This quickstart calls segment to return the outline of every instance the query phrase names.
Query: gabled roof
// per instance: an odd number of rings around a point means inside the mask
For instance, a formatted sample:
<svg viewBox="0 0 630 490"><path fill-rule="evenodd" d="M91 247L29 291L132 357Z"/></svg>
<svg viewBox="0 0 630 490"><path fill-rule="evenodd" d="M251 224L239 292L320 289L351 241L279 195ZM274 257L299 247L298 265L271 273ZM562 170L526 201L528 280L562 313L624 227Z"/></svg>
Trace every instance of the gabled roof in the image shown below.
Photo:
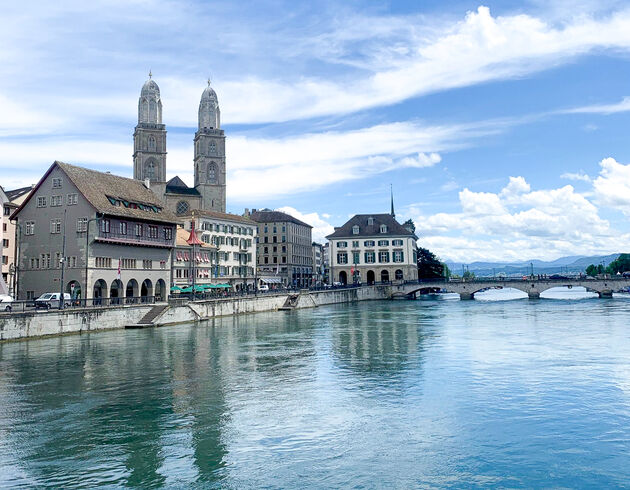
<svg viewBox="0 0 630 490"><path fill-rule="evenodd" d="M306 226L312 229L312 226L286 213L278 211L274 211L266 209L262 210L253 211L250 215L251 219L259 223L282 222L291 222L299 225Z"/></svg>
<svg viewBox="0 0 630 490"><path fill-rule="evenodd" d="M84 197L94 208L96 212L111 216L139 219L149 221L168 223L176 223L180 220L171 212L164 208L160 198L152 191L146 188L143 182L136 180L55 161L35 187L29 196L12 217L16 217L36 193L53 169L57 167L63 171ZM143 210L138 207L125 206L124 203L140 204L147 208L156 208L159 212Z"/></svg>
<svg viewBox="0 0 630 490"><path fill-rule="evenodd" d="M172 194L193 195L200 195L197 189L189 187L186 184L182 179L177 176L175 176L166 183L166 193Z"/></svg>
<svg viewBox="0 0 630 490"><path fill-rule="evenodd" d="M411 232L398 223L390 214L366 214L362 215L356 215L340 227L336 228L334 232L326 237L327 239L340 238L365 237L398 236L407 236L417 238L415 234ZM387 233L381 233L379 229L383 224L387 226ZM359 226L359 234L353 234L353 230L354 226ZM369 218L372 218L372 224L369 224Z"/></svg>
<svg viewBox="0 0 630 490"><path fill-rule="evenodd" d="M29 186L20 188L8 191L5 191L6 194L9 199L9 200L13 201L17 199L30 191L35 187L32 185Z"/></svg>

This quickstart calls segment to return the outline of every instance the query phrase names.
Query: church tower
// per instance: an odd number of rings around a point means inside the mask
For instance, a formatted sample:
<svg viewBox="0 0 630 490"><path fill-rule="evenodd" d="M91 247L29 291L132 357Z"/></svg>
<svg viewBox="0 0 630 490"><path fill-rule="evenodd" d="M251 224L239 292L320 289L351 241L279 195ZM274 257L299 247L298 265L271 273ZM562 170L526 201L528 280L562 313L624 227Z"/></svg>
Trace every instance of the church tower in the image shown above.
<svg viewBox="0 0 630 490"><path fill-rule="evenodd" d="M143 180L149 179L153 183L164 183L166 179L166 131L165 126L162 122L162 105L160 97L160 90L156 82L151 79L153 74L149 73L149 78L142 87L138 105L138 123L134 132L134 179Z"/></svg>
<svg viewBox="0 0 630 490"><path fill-rule="evenodd" d="M226 206L226 173L225 140L224 131L220 129L220 111L216 94L208 80L208 85L203 92L200 100L198 116L198 130L195 134L194 143L194 165L195 187L202 197L202 209L225 212Z"/></svg>

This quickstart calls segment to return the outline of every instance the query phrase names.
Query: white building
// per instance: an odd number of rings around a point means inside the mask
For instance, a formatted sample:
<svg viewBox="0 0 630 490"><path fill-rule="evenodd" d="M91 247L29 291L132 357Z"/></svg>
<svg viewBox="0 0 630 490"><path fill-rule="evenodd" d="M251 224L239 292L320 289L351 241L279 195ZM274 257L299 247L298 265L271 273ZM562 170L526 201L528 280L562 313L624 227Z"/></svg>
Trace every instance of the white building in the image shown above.
<svg viewBox="0 0 630 490"><path fill-rule="evenodd" d="M417 237L413 231L400 225L391 214L356 215L326 238L330 241L330 280L344 284L385 282L407 280L417 280Z"/></svg>

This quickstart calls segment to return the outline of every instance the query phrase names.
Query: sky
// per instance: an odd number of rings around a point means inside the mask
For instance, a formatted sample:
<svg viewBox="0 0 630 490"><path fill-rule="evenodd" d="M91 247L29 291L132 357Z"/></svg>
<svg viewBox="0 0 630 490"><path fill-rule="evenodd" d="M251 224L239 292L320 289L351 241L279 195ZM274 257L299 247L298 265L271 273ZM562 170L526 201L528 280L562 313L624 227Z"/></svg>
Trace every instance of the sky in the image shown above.
<svg viewBox="0 0 630 490"><path fill-rule="evenodd" d="M151 70L160 90L167 133L167 177L178 175L191 186L193 182L193 142L200 96L210 77L219 99L227 153L227 211L242 214L245 208L281 209L313 225L313 238L320 241L354 214L387 213L392 185L398 221L414 220L420 244L443 259L461 262L542 259L630 251L630 3L616 0L446 1L241 1L237 2L129 0L63 2L5 2L0 8L0 181L5 190L36 183L55 159L132 177L132 139L140 90Z"/></svg>

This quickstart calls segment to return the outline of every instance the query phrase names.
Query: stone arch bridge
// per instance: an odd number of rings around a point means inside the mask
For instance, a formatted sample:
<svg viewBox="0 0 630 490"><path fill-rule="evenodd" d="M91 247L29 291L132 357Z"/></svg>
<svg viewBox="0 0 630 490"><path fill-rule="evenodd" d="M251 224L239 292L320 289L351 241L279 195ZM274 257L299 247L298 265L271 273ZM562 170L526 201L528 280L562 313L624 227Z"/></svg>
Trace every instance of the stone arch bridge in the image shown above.
<svg viewBox="0 0 630 490"><path fill-rule="evenodd" d="M441 292L458 293L462 300L472 300L476 292L494 289L513 288L525 292L532 299L537 299L543 291L553 288L566 286L570 288L581 286L587 290L598 293L599 297L612 297L612 293L627 290L630 286L630 278L618 277L603 279L588 279L584 278L546 279L529 278L525 279L482 279L466 281L458 280L441 280L404 283L391 285L390 299L403 298L414 298L419 294L427 294Z"/></svg>

